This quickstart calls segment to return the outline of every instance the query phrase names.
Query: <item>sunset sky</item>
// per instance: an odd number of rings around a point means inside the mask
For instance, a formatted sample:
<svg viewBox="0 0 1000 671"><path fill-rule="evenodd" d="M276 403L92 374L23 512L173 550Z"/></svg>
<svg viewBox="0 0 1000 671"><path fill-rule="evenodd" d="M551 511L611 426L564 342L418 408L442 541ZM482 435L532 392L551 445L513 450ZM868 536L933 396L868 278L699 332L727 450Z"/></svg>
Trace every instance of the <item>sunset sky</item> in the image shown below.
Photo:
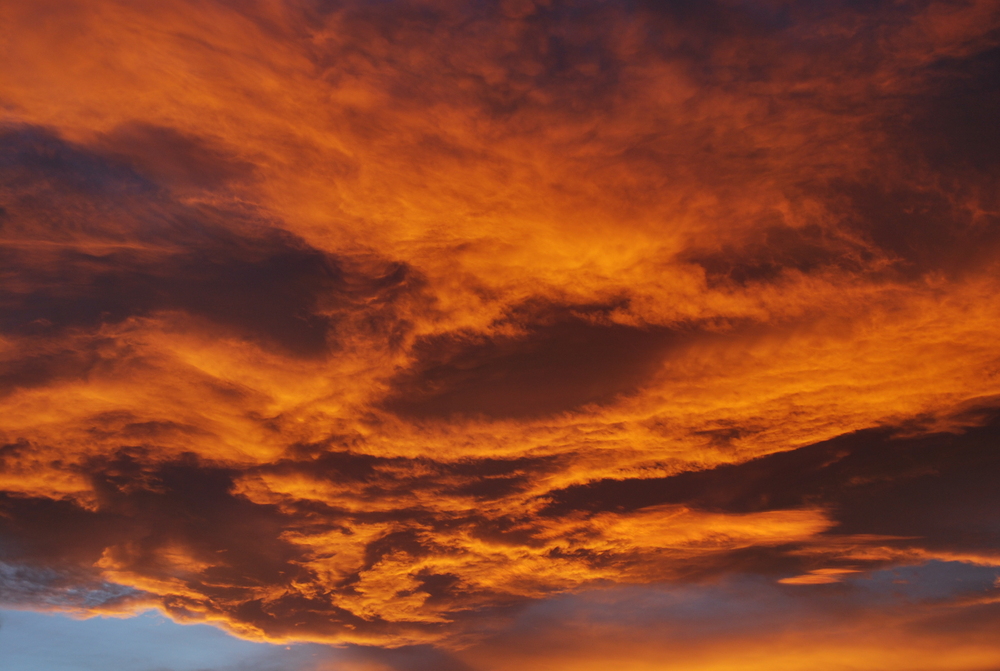
<svg viewBox="0 0 1000 671"><path fill-rule="evenodd" d="M0 0L0 669L27 671L996 671L1000 660L1000 0Z"/></svg>

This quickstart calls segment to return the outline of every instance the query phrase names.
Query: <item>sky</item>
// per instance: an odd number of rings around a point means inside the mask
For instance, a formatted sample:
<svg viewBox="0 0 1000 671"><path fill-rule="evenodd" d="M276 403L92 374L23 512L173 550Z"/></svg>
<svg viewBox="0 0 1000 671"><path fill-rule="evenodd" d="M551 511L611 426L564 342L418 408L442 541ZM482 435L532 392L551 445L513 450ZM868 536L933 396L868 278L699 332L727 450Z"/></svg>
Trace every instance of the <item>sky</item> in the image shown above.
<svg viewBox="0 0 1000 671"><path fill-rule="evenodd" d="M6 0L0 9L0 214L0 664L15 671L497 671L677 670L996 671L1000 668L1000 130L1000 0L197 0Z"/></svg>

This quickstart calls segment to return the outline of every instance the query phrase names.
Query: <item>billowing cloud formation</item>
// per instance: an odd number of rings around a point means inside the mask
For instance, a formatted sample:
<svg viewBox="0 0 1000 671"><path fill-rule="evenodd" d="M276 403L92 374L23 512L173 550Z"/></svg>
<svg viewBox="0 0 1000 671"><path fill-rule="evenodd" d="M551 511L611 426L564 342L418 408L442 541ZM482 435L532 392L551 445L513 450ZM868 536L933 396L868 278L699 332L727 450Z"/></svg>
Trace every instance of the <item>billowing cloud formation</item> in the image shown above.
<svg viewBox="0 0 1000 671"><path fill-rule="evenodd" d="M6 3L0 10L7 67L0 76L0 358L0 517L6 601L98 613L157 606L181 621L212 621L250 638L380 645L466 645L534 600L598 585L672 583L751 572L797 590L839 584L864 571L936 561L998 566L995 474L999 369L1000 140L997 125L1000 7L996 2L814 3L386 2L102 2Z"/></svg>

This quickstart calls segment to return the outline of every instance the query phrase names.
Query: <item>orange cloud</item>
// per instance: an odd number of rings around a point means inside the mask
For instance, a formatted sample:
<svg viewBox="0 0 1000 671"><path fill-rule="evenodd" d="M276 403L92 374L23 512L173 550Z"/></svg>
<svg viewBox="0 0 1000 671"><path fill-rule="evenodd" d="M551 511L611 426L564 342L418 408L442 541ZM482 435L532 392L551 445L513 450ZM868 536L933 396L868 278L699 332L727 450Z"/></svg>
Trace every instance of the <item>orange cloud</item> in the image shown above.
<svg viewBox="0 0 1000 671"><path fill-rule="evenodd" d="M745 571L794 586L829 584L887 565L946 559L992 565L998 545L989 517L1000 365L997 253L1000 247L995 121L997 3L749 4L452 3L202 2L7 3L0 10L5 60L19 65L0 72L0 516L12 549L0 559L31 576L9 600L81 607L38 567L112 595L82 609L100 613L152 603L182 621L215 621L246 637L340 643L461 645L526 602L598 585L680 582ZM769 668L827 658L805 629ZM887 659L863 635L834 660ZM948 668L971 668L996 651L977 642Z"/></svg>

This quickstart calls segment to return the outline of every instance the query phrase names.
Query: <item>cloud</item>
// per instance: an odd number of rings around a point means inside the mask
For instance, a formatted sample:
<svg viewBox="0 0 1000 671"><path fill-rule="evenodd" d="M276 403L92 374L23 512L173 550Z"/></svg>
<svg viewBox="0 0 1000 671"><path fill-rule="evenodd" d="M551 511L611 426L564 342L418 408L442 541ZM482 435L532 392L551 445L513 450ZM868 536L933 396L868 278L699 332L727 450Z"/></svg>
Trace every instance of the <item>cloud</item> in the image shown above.
<svg viewBox="0 0 1000 671"><path fill-rule="evenodd" d="M448 417L453 414L482 415L496 418L537 416L574 410L588 404L612 403L618 395L635 392L652 376L680 334L662 327L643 328L599 321L602 310L595 310L599 319L594 319L584 305L569 315L533 315L526 320L520 315L494 326L497 336L453 333L424 337L413 344L414 363L393 382L393 389L384 405L391 411L406 416ZM527 333L504 333L505 325L508 331L527 327Z"/></svg>
<svg viewBox="0 0 1000 671"><path fill-rule="evenodd" d="M60 572L51 568L28 565L18 566L1 563L0 571L0 601L7 607L15 607L83 612L124 609L141 605L146 598L141 592L118 584L89 580L85 572L78 571Z"/></svg>
<svg viewBox="0 0 1000 671"><path fill-rule="evenodd" d="M745 578L666 589L624 589L590 592L556 599L526 609L507 630L460 655L478 669L506 669L529 665L539 668L605 668L610 664L626 669L664 668L669 669L793 669L808 665L843 665L860 669L895 668L906 669L991 668L998 659L985 631L995 624L996 608L981 609L978 614L990 626L960 630L943 622L964 609L940 608L941 601L956 603L974 593L992 593L988 578L996 572L952 563L933 563L920 567L884 571L837 585L785 585ZM902 597L903 590L911 590L909 598Z"/></svg>
<svg viewBox="0 0 1000 671"><path fill-rule="evenodd" d="M750 572L794 585L833 582L863 569L940 558L997 566L995 530L979 511L992 510L989 452L995 425L965 433L893 439L884 432L870 432L748 462L659 480L606 481L550 492L548 506L535 513L523 491L546 466L527 461L450 465L429 460L384 459L326 452L254 471L252 479L237 481L238 471L211 468L194 460L148 467L144 455L123 453L107 463L88 463L99 510L83 514L68 527L58 525L74 506L13 498L5 508L9 537L18 541L14 555L41 565L70 562L97 567L93 575L158 596L162 609L185 621L220 620L242 634L294 640L381 640L434 640L450 629L456 635L498 615L504 607L587 584L676 580ZM504 486L488 487L489 478L499 479ZM984 473L979 487L970 472Z"/></svg>
<svg viewBox="0 0 1000 671"><path fill-rule="evenodd" d="M950 560L985 569L998 561L993 474L1000 378L995 132L996 3L654 3L222 2L6 4L0 11L13 68L2 76L0 161L0 524L10 601L101 612L151 603L181 622L211 622L252 639L354 644L359 668L480 668L458 652L556 596L604 586L680 585L747 578L769 595L849 588L890 567ZM804 656L826 654L834 644L810 624L792 637ZM941 610L921 601L929 623L993 606L956 601ZM886 609L882 614L900 642L915 630Z"/></svg>
<svg viewBox="0 0 1000 671"><path fill-rule="evenodd" d="M356 298L369 299L407 280L403 266L392 268L386 277L348 278L335 257L312 248L296 236L269 225L254 213L193 206L176 201L128 167L68 144L38 129L9 130L3 140L7 173L19 188L5 209L10 233L4 249L8 275L12 280L5 304L4 332L42 336L72 328L89 328L161 312L179 311L191 317L206 319L232 332L301 356L318 356L331 344L338 293L345 304ZM67 220L62 207L72 207L73 216Z"/></svg>

